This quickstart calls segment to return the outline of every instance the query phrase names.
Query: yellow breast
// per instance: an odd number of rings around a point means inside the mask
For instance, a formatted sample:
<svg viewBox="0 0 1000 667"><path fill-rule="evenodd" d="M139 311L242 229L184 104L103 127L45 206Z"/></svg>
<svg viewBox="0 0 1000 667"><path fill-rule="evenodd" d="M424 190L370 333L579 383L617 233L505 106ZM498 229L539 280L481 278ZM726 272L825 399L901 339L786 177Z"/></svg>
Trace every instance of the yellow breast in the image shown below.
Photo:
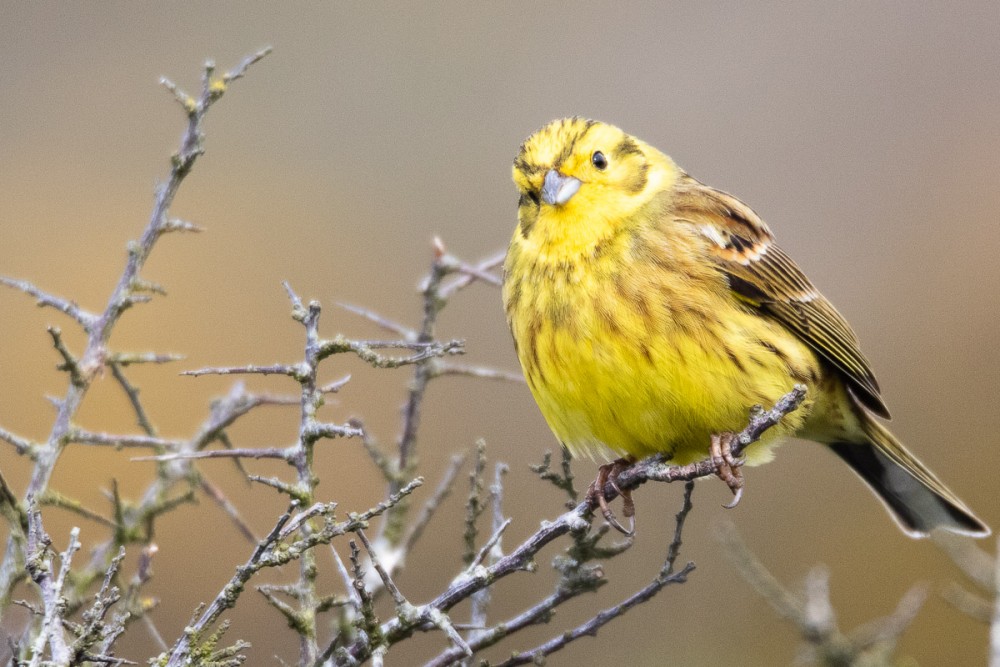
<svg viewBox="0 0 1000 667"><path fill-rule="evenodd" d="M798 382L815 383L821 370L814 353L785 330L745 308L717 275L686 265L683 259L657 264L641 250L644 243L664 243L653 228L627 230L604 243L600 249L572 257L554 256L515 233L505 268L504 300L511 329L526 379L540 409L557 438L575 454L588 456L670 454L679 464L705 457L711 433L742 430L753 404L770 405ZM798 429L810 410L808 405L768 433L764 442L748 451L752 463L767 459L767 445Z"/></svg>

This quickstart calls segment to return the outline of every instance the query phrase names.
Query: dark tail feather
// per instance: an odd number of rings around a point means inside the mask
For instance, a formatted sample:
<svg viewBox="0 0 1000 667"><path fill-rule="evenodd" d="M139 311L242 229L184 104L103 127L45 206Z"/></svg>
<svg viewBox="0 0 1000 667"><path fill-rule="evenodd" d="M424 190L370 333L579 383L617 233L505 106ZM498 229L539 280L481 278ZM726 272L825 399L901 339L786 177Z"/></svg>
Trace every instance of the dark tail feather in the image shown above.
<svg viewBox="0 0 1000 667"><path fill-rule="evenodd" d="M990 534L990 529L979 519L919 461L902 446L891 433L863 411L859 415L870 441L866 443L833 443L830 448L851 467L880 498L906 533L913 537L926 537L931 530L938 528L976 537L984 537Z"/></svg>

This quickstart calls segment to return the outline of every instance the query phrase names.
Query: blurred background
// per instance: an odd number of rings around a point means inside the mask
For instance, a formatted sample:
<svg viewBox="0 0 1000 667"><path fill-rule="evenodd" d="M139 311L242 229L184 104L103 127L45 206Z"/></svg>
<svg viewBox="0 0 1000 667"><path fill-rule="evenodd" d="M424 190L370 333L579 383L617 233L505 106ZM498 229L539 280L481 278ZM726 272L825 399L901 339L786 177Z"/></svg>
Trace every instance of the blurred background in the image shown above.
<svg viewBox="0 0 1000 667"><path fill-rule="evenodd" d="M997 249L1000 245L1000 4L899 3L576 3L265 4L4 3L0 46L0 274L24 278L100 311L122 268L126 241L141 233L185 120L158 81L163 74L194 93L206 57L227 68L266 44L275 51L239 82L207 118L207 152L182 188L172 213L207 228L206 234L165 237L143 273L168 288L170 296L127 313L111 342L119 349L184 353L179 364L132 371L153 419L165 437L190 436L231 379L179 377L183 368L297 360L303 339L279 282L324 303L323 331L362 337L381 334L336 302L361 303L399 321L418 324L421 311L416 285L429 266L433 236L470 261L505 247L516 218L510 164L522 139L550 119L575 113L612 122L669 153L696 178L738 195L762 215L788 251L855 326L895 417L893 430L996 530L1000 525L996 493L1000 351ZM901 653L924 665L983 663L988 629L950 608L936 592L960 573L931 543L908 540L850 471L818 446L793 441L768 466L750 470L743 503L727 512L728 489L713 480L698 485L680 559L698 563L691 579L552 658L550 665L595 664L612 656L624 664L790 664L798 653L798 638L732 570L712 533L722 519L732 520L765 564L793 588L816 562L830 566L833 600L845 629L889 612L913 582L929 582L933 593L901 645ZM484 437L491 461L507 461L508 547L561 511L562 498L527 469L556 444L523 384L441 379L429 391L419 446L426 498L451 455ZM211 501L174 511L160 523L152 593L163 600L153 619L169 642L178 635L197 603L212 599L250 548ZM75 350L83 344L69 322L15 291L0 292L0 425L42 439L54 415L46 398L66 389L44 325L61 324ZM609 585L560 611L549 626L519 636L503 650L526 649L632 593L658 571L680 501L678 486L654 485L637 493L640 531L634 551L608 566ZM345 358L325 366L330 378L354 373L327 417L361 416L387 447L395 441L409 370L374 371ZM496 288L478 285L458 296L441 318L440 336L466 338L469 361L517 371ZM148 484L153 467L122 453L74 446L64 455L51 486L103 511L112 480L133 497ZM460 568L463 479L398 580L408 598L422 603L441 590ZM325 443L319 451L320 495L361 510L382 496L382 480L354 440ZM252 640L251 665L297 660L297 642L278 615L250 591L235 611L229 637ZM229 461L203 464L261 534L285 506L271 489L247 486ZM108 377L89 394L79 421L89 430L134 431L126 400ZM295 437L295 409L271 408L232 432L238 446L286 445ZM510 579L495 591L494 620L512 614L550 587L552 547L541 555L539 572ZM85 546L105 538L103 527L51 509L45 525L61 549L71 525L81 525ZM445 645L435 633L390 656L389 664L416 664ZM29 467L5 445L0 451L3 473L22 492ZM120 653L141 663L157 649L137 626ZM279 378L251 378L254 390L295 391ZM319 585L330 592L340 584L326 559ZM248 462L259 475L284 474L278 466ZM580 461L576 474L588 480L594 465Z"/></svg>

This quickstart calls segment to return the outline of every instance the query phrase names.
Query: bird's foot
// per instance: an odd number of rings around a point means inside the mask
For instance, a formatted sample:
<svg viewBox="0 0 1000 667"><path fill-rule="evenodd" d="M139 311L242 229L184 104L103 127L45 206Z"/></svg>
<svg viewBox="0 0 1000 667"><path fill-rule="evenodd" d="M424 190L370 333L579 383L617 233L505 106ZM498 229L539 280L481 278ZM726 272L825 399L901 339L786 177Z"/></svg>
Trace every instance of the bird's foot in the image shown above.
<svg viewBox="0 0 1000 667"><path fill-rule="evenodd" d="M599 467L597 476L589 488L587 494L587 500L592 506L595 502L600 508L605 520L618 531L629 537L633 536L635 531L635 506L631 496L631 490L623 490L618 487L617 480L618 475L636 460L630 457L628 458L620 458L613 462ZM604 494L604 486L609 483L623 499L623 515L629 519L630 525L628 529L621 525L610 508Z"/></svg>
<svg viewBox="0 0 1000 667"><path fill-rule="evenodd" d="M737 506L741 499L745 482L741 468L745 459L733 455L731 447L736 435L730 431L719 434L712 434L711 438L710 453L711 459L716 471L716 475L730 488L734 495L734 499L723 507L731 509Z"/></svg>

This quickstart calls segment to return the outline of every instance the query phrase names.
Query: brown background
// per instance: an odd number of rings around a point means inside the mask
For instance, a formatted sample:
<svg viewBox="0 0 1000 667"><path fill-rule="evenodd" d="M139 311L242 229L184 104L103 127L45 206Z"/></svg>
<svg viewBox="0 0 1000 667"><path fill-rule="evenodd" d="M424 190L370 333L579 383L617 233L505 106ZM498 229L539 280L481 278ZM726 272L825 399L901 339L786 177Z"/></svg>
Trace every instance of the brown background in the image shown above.
<svg viewBox="0 0 1000 667"><path fill-rule="evenodd" d="M1000 5L990 2L929 6L910 2L751 6L746 3L646 3L620 7L553 3L431 4L412 6L244 5L6 3L0 32L0 274L32 279L93 309L101 308L123 263L125 241L139 234L183 123L181 112L156 82L162 74L193 90L206 56L227 67L267 43L276 50L210 114L206 155L179 196L173 213L209 228L205 235L166 238L144 275L169 287L170 297L130 312L112 340L121 349L183 352L185 362L134 372L157 425L166 436L191 435L229 380L178 378L176 371L205 365L292 360L300 349L301 330L290 320L280 280L325 303L324 330L362 336L378 332L332 305L338 301L361 303L409 323L420 317L414 286L427 267L431 236L440 235L453 252L471 260L505 246L513 227L515 199L508 168L521 139L551 118L575 113L610 121L664 149L696 177L741 196L768 221L785 247L854 324L877 371L896 419L894 430L996 529L1000 524L996 500L998 271L1000 191ZM846 629L890 611L913 581L927 581L936 589L959 574L931 544L906 539L852 474L816 446L792 442L768 466L751 471L741 507L726 513L724 486L706 481L698 489L682 556L699 564L691 580L555 658L553 664L591 664L610 656L629 664L789 664L796 654L797 637L733 574L711 533L721 518L733 520L765 563L793 586L815 562L830 565L834 602ZM485 437L491 458L511 462L506 510L514 518L507 545L559 511L560 499L526 470L554 442L524 386L445 379L431 388L419 450L430 479L451 453ZM205 501L172 514L161 525L153 592L164 600L155 620L167 639L175 638L196 603L212 597L249 549L219 511ZM0 425L43 438L53 414L44 397L65 389L43 325L68 322L8 290L0 291ZM552 625L507 647L526 648L643 585L658 568L680 490L662 485L638 493L641 531L635 551L610 566L611 585L557 615ZM952 610L934 594L902 645L902 651L926 665L982 663L987 629ZM348 369L356 376L327 416L363 415L384 442L393 442L407 375L338 359L326 364L331 379ZM467 338L470 360L516 369L496 290L481 286L457 299L442 320L442 336ZM52 485L100 509L113 477L132 495L143 489L152 468L121 453L74 447L60 464ZM454 498L399 582L412 601L425 601L458 571L460 508ZM382 484L354 441L325 444L319 458L323 496L356 510L379 496ZM248 593L231 634L253 641L252 665L296 658L295 642L278 615ZM272 491L244 485L225 461L205 466L263 533L283 505ZM133 428L127 405L106 379L91 394L79 419L85 427L122 432ZM286 444L294 436L295 411L271 408L233 433L241 444ZM508 615L549 586L548 550L538 572L502 585L493 618ZM407 665L443 645L433 634L389 662ZM46 523L59 546L78 519L53 510ZM153 649L137 626L122 649L141 663ZM4 446L0 462L21 489L27 467ZM250 386L277 391L295 388L273 378ZM105 536L98 525L83 523L88 545ZM321 586L336 587L325 557ZM277 467L252 463L253 471L277 475Z"/></svg>

